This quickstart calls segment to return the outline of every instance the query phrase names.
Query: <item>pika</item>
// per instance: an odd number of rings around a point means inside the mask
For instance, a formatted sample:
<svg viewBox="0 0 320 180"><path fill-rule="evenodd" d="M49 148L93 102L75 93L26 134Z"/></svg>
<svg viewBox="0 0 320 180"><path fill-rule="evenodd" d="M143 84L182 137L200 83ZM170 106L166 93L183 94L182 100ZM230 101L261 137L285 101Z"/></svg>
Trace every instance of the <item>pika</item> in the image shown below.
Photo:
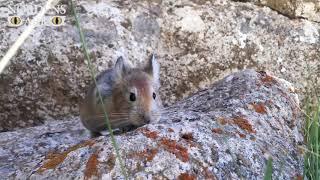
<svg viewBox="0 0 320 180"><path fill-rule="evenodd" d="M91 136L94 137L101 135L101 131L107 130L107 126L104 114L105 109L112 129L118 129L130 127L138 127L150 123L158 122L161 114L160 111L162 105L160 97L158 93L160 86L159 76L160 68L159 64L156 59L153 53L145 65L141 67L133 67L121 57L118 58L113 68L101 72L96 78L97 87L93 82L89 87L88 91L83 101L80 105L80 117L83 125L91 132ZM103 105L100 100L99 91L103 101Z"/></svg>

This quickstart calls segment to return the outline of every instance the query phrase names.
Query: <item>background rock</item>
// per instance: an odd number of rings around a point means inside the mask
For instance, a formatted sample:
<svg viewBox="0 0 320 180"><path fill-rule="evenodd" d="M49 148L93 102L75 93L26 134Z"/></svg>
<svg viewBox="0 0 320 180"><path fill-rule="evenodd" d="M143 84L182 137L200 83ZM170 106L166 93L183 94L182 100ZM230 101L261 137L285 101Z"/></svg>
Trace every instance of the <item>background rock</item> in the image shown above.
<svg viewBox="0 0 320 180"><path fill-rule="evenodd" d="M259 7L249 3L225 1L186 0L182 1L160 0L136 1L82 0L77 2L77 8L90 50L92 58L98 72L112 66L117 57L121 55L127 58L135 64L142 63L151 52L156 52L161 65L161 96L167 106L210 84L220 78L231 72L246 68L252 68L269 71L278 76L294 83L301 98L313 91L320 93L320 82L318 74L320 73L320 37L319 24L303 19L290 19L266 7ZM78 33L67 1L62 1L61 5L65 5L67 13L60 15L66 15L65 27L40 26L36 29L30 38L26 41L4 73L0 75L0 131L12 130L16 128L35 125L55 119L67 119L78 115L78 105L91 79L81 49ZM19 34L25 29L25 25L17 28L7 27L7 15L15 15L8 10L8 5L25 7L33 5L42 5L44 0L26 1L2 1L0 9L0 56L3 56ZM18 12L24 19L38 11L23 12ZM54 10L48 14L55 15Z"/></svg>
<svg viewBox="0 0 320 180"><path fill-rule="evenodd" d="M245 0L245 2L254 2L255 4L267 6L289 17L294 18L300 17L305 18L311 20L311 21L320 22L320 1L316 0Z"/></svg>
<svg viewBox="0 0 320 180"><path fill-rule="evenodd" d="M269 75L264 72L258 72L247 70L226 77L209 88L200 91L186 99L164 110L165 111L160 124L150 124L128 133L116 136L121 156L124 160L130 178L137 179L152 179L156 178L181 179L198 177L200 179L210 178L225 179L263 179L268 156L273 158L273 176L282 179L295 179L303 174L303 161L301 152L299 148L303 141L301 130L302 121L300 117L297 95L293 91L292 85L285 81ZM96 139L88 139L88 134L79 123L77 118L72 120L51 122L46 125L19 130L15 132L0 133L0 179L47 179L110 178L121 179L122 175L120 169L119 162L116 158L108 136L102 136Z"/></svg>

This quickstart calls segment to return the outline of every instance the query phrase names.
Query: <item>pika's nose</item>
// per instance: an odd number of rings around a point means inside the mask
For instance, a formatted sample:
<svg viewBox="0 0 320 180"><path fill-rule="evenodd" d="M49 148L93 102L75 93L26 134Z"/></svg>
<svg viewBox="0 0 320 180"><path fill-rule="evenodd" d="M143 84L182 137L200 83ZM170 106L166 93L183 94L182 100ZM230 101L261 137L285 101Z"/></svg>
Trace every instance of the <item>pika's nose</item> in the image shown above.
<svg viewBox="0 0 320 180"><path fill-rule="evenodd" d="M143 119L145 123L150 123L151 119L149 115L143 115Z"/></svg>

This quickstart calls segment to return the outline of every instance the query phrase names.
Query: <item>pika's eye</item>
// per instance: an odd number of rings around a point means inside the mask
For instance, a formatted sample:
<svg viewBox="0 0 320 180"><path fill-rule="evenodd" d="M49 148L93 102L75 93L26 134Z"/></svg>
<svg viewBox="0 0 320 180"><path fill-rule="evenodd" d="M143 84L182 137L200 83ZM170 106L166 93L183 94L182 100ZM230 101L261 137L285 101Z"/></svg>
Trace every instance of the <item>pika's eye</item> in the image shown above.
<svg viewBox="0 0 320 180"><path fill-rule="evenodd" d="M134 93L130 93L130 98L129 96L130 100L131 101L135 101L136 99L136 95Z"/></svg>
<svg viewBox="0 0 320 180"><path fill-rule="evenodd" d="M154 92L152 96L153 96L153 100L154 99L156 98L156 94Z"/></svg>

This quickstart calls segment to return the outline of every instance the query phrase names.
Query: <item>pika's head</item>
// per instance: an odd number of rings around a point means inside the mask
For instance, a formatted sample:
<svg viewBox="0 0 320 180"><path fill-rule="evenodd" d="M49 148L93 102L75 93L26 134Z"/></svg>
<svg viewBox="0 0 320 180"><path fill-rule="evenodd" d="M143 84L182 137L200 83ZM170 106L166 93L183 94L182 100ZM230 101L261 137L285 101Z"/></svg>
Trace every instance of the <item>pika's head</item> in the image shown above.
<svg viewBox="0 0 320 180"><path fill-rule="evenodd" d="M144 125L144 124L157 122L160 118L161 101L158 92L160 86L159 79L159 72L160 68L158 63L154 55L152 55L144 66L140 68L133 68L129 63L125 61L122 57L118 58L114 68L114 73L116 78L116 84L113 95L113 99L114 105L118 104L120 109L116 110L119 112L126 112L129 119L129 120L133 125L138 126ZM126 114L123 114L124 117Z"/></svg>

